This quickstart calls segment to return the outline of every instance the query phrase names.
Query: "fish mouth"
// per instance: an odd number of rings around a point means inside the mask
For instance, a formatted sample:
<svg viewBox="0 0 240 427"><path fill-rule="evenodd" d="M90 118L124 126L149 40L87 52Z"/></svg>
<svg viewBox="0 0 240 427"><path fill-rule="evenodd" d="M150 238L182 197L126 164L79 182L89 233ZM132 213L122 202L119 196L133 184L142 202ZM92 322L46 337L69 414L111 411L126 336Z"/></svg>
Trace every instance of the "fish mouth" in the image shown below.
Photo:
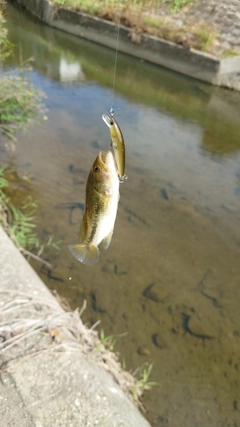
<svg viewBox="0 0 240 427"><path fill-rule="evenodd" d="M106 163L106 152L100 151L99 153L99 157L101 161L101 162Z"/></svg>
<svg viewBox="0 0 240 427"><path fill-rule="evenodd" d="M111 160L111 158L112 154L110 150L106 151L108 152L100 151L99 154L100 161L106 165L109 165L109 163Z"/></svg>

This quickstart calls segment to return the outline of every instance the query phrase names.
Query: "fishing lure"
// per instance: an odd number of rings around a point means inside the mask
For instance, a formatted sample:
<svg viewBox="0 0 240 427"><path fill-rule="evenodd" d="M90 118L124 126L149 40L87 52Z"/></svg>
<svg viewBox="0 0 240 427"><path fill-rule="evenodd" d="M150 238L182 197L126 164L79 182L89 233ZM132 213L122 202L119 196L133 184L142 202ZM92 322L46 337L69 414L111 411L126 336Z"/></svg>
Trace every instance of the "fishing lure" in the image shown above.
<svg viewBox="0 0 240 427"><path fill-rule="evenodd" d="M110 130L111 146L112 147L115 161L117 170L118 171L119 181L122 183L127 177L125 174L125 145L123 136L121 130L119 126L113 117L113 113L111 110L109 115L103 114L102 117L103 121L106 123Z"/></svg>

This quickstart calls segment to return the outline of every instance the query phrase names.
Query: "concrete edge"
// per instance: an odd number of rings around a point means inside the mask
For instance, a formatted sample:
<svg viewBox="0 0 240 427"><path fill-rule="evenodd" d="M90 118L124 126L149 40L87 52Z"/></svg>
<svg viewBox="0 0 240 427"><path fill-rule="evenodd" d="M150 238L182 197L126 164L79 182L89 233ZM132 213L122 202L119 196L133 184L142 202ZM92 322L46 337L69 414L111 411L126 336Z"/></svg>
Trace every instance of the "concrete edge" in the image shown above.
<svg viewBox="0 0 240 427"><path fill-rule="evenodd" d="M240 90L240 79L238 75L240 71L240 57L236 57L222 60L212 55L192 49L187 49L173 42L144 34L137 33L133 30L120 25L119 46L119 51L169 69L208 83L233 89ZM116 25L111 22L66 8L58 7L47 0L9 0L14 3L18 3L34 15L50 26L69 33L103 45L113 49L116 49Z"/></svg>
<svg viewBox="0 0 240 427"><path fill-rule="evenodd" d="M112 375L79 348L74 351L69 350L75 343L71 336L63 337L60 342L69 346L66 351L45 351L33 357L29 357L29 348L49 346L44 333L42 339L38 337L37 345L32 337L25 339L21 346L14 347L6 353L2 353L0 345L0 367L10 365L10 371L3 372L0 383L0 412L1 426L14 425L18 427L25 426L23 417L30 418L26 426L58 427L68 425L75 427L86 425L96 425L93 421L96 417L103 427L119 426L132 427L149 427L149 424L136 407L124 393ZM1 322L7 321L8 329L13 319L24 317L31 319L40 319L51 316L58 318L65 313L55 298L30 265L0 226L0 302ZM14 303L14 309L7 316L1 307ZM28 296L29 302L24 310L18 305L18 301L26 298ZM61 410L65 413L71 423L61 423ZM84 380L85 376L92 380L88 383ZM78 408L73 404L78 399ZM15 408L15 401L18 401L18 408ZM83 416L88 424L82 422ZM61 370L64 364L64 376ZM5 401L5 405L1 405L1 401ZM88 338L91 341L90 334Z"/></svg>

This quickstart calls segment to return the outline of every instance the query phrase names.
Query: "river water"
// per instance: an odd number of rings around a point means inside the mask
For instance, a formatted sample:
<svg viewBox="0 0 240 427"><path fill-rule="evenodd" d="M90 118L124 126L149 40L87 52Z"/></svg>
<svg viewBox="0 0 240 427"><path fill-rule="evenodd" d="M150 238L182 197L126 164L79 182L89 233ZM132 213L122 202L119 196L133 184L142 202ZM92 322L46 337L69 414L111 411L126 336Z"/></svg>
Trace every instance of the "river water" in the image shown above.
<svg viewBox="0 0 240 427"><path fill-rule="evenodd" d="M111 106L115 52L103 47L50 28L10 7L7 13L9 37L14 44L14 54L7 66L14 67L31 56L35 58L32 72L27 74L34 85L47 94L48 122L30 127L30 133L19 132L15 154L1 152L2 162L10 161L21 173L33 176L33 189L39 205L37 218L39 235L44 238L49 235L62 242L60 251L48 250L47 259L55 266L51 274L38 263L32 264L47 286L68 299L72 308L81 307L85 298L88 305L82 319L90 326L100 319L105 336L127 332L126 336L119 338L116 347L129 370L133 370L147 362L154 364L150 380L158 383L145 396L146 415L152 426L191 427L240 426L240 179L240 94L207 85L119 53L116 72L115 115L124 135L126 146L126 171L128 178L120 187L120 201L113 239L107 251L102 251L99 263L92 267L82 265L69 253L68 244L77 243L87 175L99 149L106 150L109 146L109 131L101 117Z"/></svg>

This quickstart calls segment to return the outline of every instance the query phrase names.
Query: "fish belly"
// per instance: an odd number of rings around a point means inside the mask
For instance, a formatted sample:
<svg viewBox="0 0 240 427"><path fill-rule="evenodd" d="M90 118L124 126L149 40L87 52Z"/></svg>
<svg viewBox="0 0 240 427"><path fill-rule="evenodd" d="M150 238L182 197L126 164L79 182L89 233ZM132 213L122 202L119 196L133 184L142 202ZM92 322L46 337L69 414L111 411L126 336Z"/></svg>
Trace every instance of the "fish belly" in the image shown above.
<svg viewBox="0 0 240 427"><path fill-rule="evenodd" d="M112 201L109 203L108 208L105 212L101 214L99 219L98 224L95 235L93 238L92 243L93 244L97 246L101 243L104 238L109 235L109 233L113 230L115 222L117 210L118 201L116 199L114 202Z"/></svg>

